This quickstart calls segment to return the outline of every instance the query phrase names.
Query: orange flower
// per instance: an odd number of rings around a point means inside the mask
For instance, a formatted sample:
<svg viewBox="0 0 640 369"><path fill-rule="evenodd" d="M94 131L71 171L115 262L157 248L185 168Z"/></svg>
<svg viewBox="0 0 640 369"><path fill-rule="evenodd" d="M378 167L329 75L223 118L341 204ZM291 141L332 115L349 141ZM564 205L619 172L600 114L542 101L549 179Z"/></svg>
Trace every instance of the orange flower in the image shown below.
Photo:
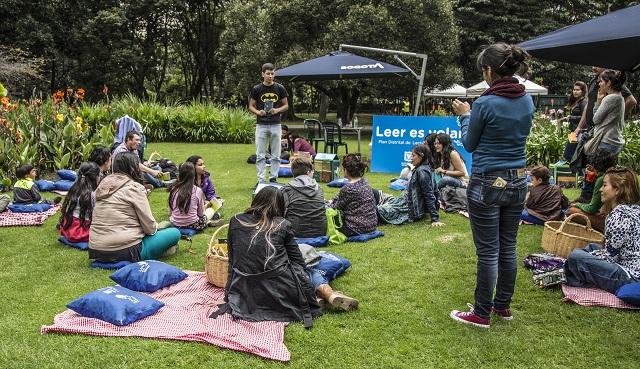
<svg viewBox="0 0 640 369"><path fill-rule="evenodd" d="M66 89L67 95L71 95L73 93L73 89L72 88L68 88Z"/></svg>
<svg viewBox="0 0 640 369"><path fill-rule="evenodd" d="M22 144L24 138L21 131L17 130L15 134L15 140L17 144Z"/></svg>
<svg viewBox="0 0 640 369"><path fill-rule="evenodd" d="M9 106L10 104L10 99L7 97L2 97L0 100L0 101L5 108Z"/></svg>
<svg viewBox="0 0 640 369"><path fill-rule="evenodd" d="M57 90L52 96L54 103L55 104L59 104L64 98L64 92L61 91L61 90Z"/></svg>

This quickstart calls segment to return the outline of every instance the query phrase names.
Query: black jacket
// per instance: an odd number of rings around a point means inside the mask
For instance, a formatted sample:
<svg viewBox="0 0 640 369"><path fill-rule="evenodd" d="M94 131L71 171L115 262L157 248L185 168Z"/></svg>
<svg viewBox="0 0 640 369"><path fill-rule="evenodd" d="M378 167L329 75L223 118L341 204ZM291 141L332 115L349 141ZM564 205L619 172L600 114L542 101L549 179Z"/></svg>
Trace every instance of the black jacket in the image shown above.
<svg viewBox="0 0 640 369"><path fill-rule="evenodd" d="M439 196L432 169L429 165L425 163L415 168L408 183L407 195L409 210L409 216L412 221L418 220L423 218L427 212L430 214L431 220L433 222L439 221L438 208L439 210L439 203L438 198Z"/></svg>
<svg viewBox="0 0 640 369"><path fill-rule="evenodd" d="M320 310L304 259L294 239L291 223L280 217L273 221L277 225L271 235L272 249L267 245L265 233L261 232L256 237L258 217L250 214L239 214L230 219L228 237L229 259L229 273L225 293L225 304L221 305L219 311L212 314L212 318L224 312L229 312L236 318L251 321L273 320L278 321L303 321L306 328L312 326L312 317L319 314Z"/></svg>
<svg viewBox="0 0 640 369"><path fill-rule="evenodd" d="M284 192L287 210L285 218L292 223L295 237L304 238L310 238L324 236L327 230L327 223L324 199L322 190L313 178L306 175L301 175L290 181L288 185L284 186L281 190Z"/></svg>

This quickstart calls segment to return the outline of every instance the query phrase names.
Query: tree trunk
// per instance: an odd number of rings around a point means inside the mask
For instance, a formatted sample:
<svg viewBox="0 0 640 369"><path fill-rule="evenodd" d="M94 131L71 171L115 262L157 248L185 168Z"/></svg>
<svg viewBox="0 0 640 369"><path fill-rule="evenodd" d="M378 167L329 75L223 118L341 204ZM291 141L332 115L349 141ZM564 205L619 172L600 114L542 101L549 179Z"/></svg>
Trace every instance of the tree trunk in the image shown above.
<svg viewBox="0 0 640 369"><path fill-rule="evenodd" d="M321 91L319 91L319 96L320 100L319 105L319 113L318 120L322 122L326 120L327 111L328 111L329 100L329 96L325 93Z"/></svg>

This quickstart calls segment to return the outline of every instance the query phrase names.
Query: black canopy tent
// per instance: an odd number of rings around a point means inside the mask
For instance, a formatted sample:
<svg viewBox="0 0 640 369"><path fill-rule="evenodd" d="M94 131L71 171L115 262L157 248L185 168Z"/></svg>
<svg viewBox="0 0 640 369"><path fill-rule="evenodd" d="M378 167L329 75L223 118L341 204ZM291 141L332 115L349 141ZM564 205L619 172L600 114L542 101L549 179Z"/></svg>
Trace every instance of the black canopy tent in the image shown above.
<svg viewBox="0 0 640 369"><path fill-rule="evenodd" d="M538 58L571 63L595 66L628 71L635 71L640 69L640 27L638 23L640 19L640 5L636 5L595 18L585 22L563 28L540 36L519 44L533 56Z"/></svg>

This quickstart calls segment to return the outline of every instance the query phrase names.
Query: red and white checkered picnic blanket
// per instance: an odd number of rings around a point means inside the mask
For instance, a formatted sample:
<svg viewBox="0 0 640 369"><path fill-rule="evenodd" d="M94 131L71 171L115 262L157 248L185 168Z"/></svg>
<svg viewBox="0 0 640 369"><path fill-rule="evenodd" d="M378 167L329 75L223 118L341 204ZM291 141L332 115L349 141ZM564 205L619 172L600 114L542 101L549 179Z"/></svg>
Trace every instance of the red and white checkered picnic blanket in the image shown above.
<svg viewBox="0 0 640 369"><path fill-rule="evenodd" d="M8 209L4 212L0 213L0 227L13 226L27 226L42 225L46 219L57 212L61 205L57 205L52 207L48 210L44 212L28 213L15 213Z"/></svg>
<svg viewBox="0 0 640 369"><path fill-rule="evenodd" d="M613 294L603 290L594 288L588 288L572 287L562 283L562 289L565 296L562 300L567 301L572 301L583 306L598 306L625 309L640 309L640 307L628 304L617 297Z"/></svg>
<svg viewBox="0 0 640 369"><path fill-rule="evenodd" d="M93 318L85 318L70 310L64 312L55 316L53 326L41 326L41 333L73 333L100 336L140 337L203 342L225 348L251 353L265 358L283 361L290 361L290 353L284 343L284 329L286 323L269 321L261 322L250 322L233 319L228 313L211 320L209 316L223 300L224 290L208 284L205 273L188 271L189 276L181 282L149 294L152 297L166 304L157 313L126 326L118 326Z"/></svg>

